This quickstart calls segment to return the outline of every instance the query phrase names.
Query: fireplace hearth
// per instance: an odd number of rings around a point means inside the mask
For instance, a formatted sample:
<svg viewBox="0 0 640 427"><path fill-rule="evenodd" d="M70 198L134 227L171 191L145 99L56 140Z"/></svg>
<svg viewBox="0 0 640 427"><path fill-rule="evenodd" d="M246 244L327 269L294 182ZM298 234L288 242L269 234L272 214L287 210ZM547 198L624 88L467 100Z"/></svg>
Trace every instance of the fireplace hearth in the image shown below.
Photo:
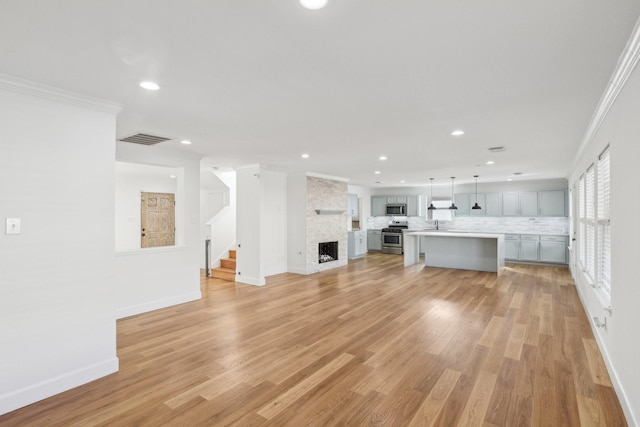
<svg viewBox="0 0 640 427"><path fill-rule="evenodd" d="M331 242L322 242L318 244L318 251L319 255L318 259L318 263L324 263L338 260L338 241Z"/></svg>

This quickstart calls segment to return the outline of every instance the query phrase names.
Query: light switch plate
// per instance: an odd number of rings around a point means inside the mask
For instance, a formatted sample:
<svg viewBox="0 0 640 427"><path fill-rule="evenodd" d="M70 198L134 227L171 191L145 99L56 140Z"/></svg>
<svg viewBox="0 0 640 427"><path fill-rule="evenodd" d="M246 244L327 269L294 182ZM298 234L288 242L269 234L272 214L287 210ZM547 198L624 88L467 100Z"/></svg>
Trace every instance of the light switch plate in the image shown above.
<svg viewBox="0 0 640 427"><path fill-rule="evenodd" d="M20 218L7 218L6 221L6 234L20 234L21 232L21 222Z"/></svg>

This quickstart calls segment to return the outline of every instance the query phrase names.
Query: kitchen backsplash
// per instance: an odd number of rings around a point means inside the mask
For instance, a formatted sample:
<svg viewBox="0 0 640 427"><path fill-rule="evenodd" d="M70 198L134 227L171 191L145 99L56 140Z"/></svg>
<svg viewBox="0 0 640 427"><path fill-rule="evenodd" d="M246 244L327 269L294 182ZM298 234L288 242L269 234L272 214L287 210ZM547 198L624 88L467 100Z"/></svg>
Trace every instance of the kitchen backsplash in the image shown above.
<svg viewBox="0 0 640 427"><path fill-rule="evenodd" d="M454 221L440 222L440 230L452 229L482 232L491 232L511 234L527 233L530 234L548 234L567 235L569 228L569 221L567 217L534 217L530 218L524 217L457 217ZM410 229L418 229L433 228L433 221L428 221L421 217L385 217L369 217L367 220L367 229L379 229L388 227L389 222L393 219L399 219L408 220Z"/></svg>

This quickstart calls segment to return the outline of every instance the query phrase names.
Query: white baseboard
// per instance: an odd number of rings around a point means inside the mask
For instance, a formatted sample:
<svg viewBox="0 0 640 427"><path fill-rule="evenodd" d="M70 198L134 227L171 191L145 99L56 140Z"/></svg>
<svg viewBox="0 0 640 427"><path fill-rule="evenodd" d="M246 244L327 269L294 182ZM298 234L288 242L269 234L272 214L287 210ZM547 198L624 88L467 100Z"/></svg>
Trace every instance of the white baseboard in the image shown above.
<svg viewBox="0 0 640 427"><path fill-rule="evenodd" d="M289 268L288 271L290 273L305 275L309 275L308 274L305 268Z"/></svg>
<svg viewBox="0 0 640 427"><path fill-rule="evenodd" d="M107 360L78 369L69 372L0 396L0 415L7 413L28 405L98 379L118 371L119 365L118 357L114 357Z"/></svg>
<svg viewBox="0 0 640 427"><path fill-rule="evenodd" d="M236 273L236 276L235 281L241 283L257 286L264 286L266 283L265 279L256 278L238 275Z"/></svg>
<svg viewBox="0 0 640 427"><path fill-rule="evenodd" d="M155 300L136 305L116 309L116 318L119 319L139 314L188 302L198 300L202 298L201 291L191 293L173 296L172 297Z"/></svg>
<svg viewBox="0 0 640 427"><path fill-rule="evenodd" d="M614 389L619 400L629 426L640 426L631 408L630 402L621 383L618 375L613 365L608 351L599 334L598 329L594 323L592 312L590 313L587 301L582 291L583 287L578 282L574 280L579 298L588 318L594 336L599 349L601 353Z"/></svg>

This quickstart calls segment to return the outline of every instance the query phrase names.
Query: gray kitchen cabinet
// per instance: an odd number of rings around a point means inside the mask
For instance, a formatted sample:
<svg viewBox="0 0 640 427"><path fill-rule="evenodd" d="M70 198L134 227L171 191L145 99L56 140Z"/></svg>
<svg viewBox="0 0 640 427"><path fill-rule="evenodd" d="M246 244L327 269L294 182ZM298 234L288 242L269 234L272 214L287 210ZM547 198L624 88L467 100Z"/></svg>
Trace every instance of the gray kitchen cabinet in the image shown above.
<svg viewBox="0 0 640 427"><path fill-rule="evenodd" d="M481 205L485 212L485 216L491 217L500 216L502 215L502 200L501 193L485 193L485 205Z"/></svg>
<svg viewBox="0 0 640 427"><path fill-rule="evenodd" d="M502 216L538 216L538 192L534 191L530 191L526 192L506 192L502 193Z"/></svg>
<svg viewBox="0 0 640 427"><path fill-rule="evenodd" d="M348 193L347 198L348 203L347 204L348 208L347 213L350 217L355 218L359 218L360 214L359 216L358 199L357 194L349 194Z"/></svg>
<svg viewBox="0 0 640 427"><path fill-rule="evenodd" d="M371 216L386 216L386 211L387 197L385 196L371 196Z"/></svg>
<svg viewBox="0 0 640 427"><path fill-rule="evenodd" d="M538 216L538 192L534 191L527 192L519 192L520 200L520 215L525 216Z"/></svg>
<svg viewBox="0 0 640 427"><path fill-rule="evenodd" d="M521 235L520 240L520 249L519 260L524 261L528 261L537 262L538 258L539 236L535 235Z"/></svg>
<svg viewBox="0 0 640 427"><path fill-rule="evenodd" d="M505 235L505 260L519 260L520 239L520 235Z"/></svg>
<svg viewBox="0 0 640 427"><path fill-rule="evenodd" d="M454 194L454 202L458 209L454 211L455 217L470 216L470 201L469 194L463 193Z"/></svg>
<svg viewBox="0 0 640 427"><path fill-rule="evenodd" d="M407 203L407 196L386 196L386 202L390 204L400 203L405 204Z"/></svg>
<svg viewBox="0 0 640 427"><path fill-rule="evenodd" d="M567 216L566 209L566 192L562 190L539 191L539 216L559 216L557 217Z"/></svg>
<svg viewBox="0 0 640 427"><path fill-rule="evenodd" d="M367 230L367 248L369 252L375 251L380 252L382 249L382 241L381 230Z"/></svg>
<svg viewBox="0 0 640 427"><path fill-rule="evenodd" d="M407 204L407 216L420 216L420 195L408 195L406 196L371 196L371 216L386 216L386 204Z"/></svg>
<svg viewBox="0 0 640 427"><path fill-rule="evenodd" d="M351 259L363 257L366 253L367 245L366 241L367 235L365 231L352 231L348 233L348 258Z"/></svg>
<svg viewBox="0 0 640 427"><path fill-rule="evenodd" d="M410 196L406 196L407 210L407 216L419 216L420 214L420 196L418 195L408 195Z"/></svg>
<svg viewBox="0 0 640 427"><path fill-rule="evenodd" d="M567 264L567 256L568 236L540 236L540 246L539 261L542 262Z"/></svg>

